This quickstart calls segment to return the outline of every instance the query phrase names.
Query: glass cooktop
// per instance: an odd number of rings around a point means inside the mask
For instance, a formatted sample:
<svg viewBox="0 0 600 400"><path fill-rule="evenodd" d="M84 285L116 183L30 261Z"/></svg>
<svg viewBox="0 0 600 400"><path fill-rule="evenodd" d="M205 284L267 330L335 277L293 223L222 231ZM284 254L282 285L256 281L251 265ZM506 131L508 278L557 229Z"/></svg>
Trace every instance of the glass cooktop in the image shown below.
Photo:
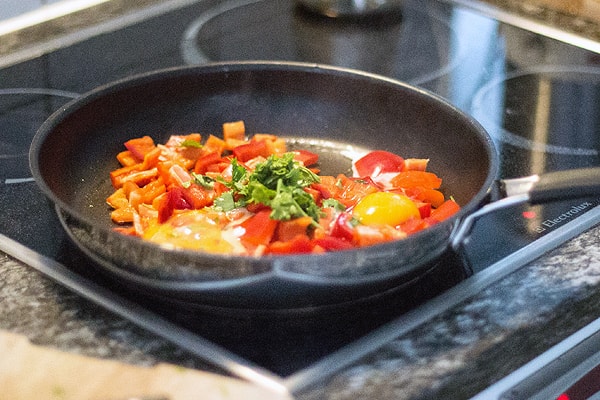
<svg viewBox="0 0 600 400"><path fill-rule="evenodd" d="M99 34L0 69L0 206L0 233L60 263L81 276L103 284L107 278L94 273L93 263L80 253L63 232L53 210L30 177L27 158L29 142L44 119L69 100L97 86L136 73L172 66L232 60L285 60L329 64L381 74L435 92L474 116L488 130L501 157L500 178L512 178L551 171L600 165L599 150L600 115L593 110L600 99L600 59L596 54L498 22L494 19L445 2L405 0L401 7L386 14L356 19L337 19L315 15L288 0L197 1ZM342 309L325 317L317 311L303 316L305 323L299 325L290 318L264 318L242 313L225 315L220 311L193 307L176 312L136 298L140 304L279 375L286 376L307 367L336 350L446 290L473 273L478 273L513 254L531 248L547 235L566 226L600 204L598 199L583 199L533 207L515 206L481 218L464 249L470 265L466 266L450 258L440 261L452 265L455 278L449 280L432 269L429 276L411 287L364 301L363 312L356 314ZM224 335L222 327L236 324L256 343L252 347L241 344L239 331ZM276 335L265 341L265 331ZM114 290L127 298L127 291Z"/></svg>

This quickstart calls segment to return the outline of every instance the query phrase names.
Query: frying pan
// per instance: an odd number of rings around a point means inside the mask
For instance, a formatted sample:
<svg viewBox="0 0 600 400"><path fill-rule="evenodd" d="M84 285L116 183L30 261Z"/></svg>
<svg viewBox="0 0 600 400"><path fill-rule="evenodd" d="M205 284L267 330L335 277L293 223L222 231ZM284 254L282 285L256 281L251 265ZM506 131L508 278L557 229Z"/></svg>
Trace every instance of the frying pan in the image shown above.
<svg viewBox="0 0 600 400"><path fill-rule="evenodd" d="M470 224L468 215L480 210L494 184L499 162L491 139L478 123L444 100L424 90L390 79L358 71L312 64L275 62L233 62L174 68L142 74L102 86L74 100L53 114L40 128L33 140L30 152L30 164L34 178L47 197L54 203L61 221L72 240L92 259L100 270L136 291L192 303L239 309L299 309L347 303L406 285L423 275L434 264L445 263L440 257L451 247L459 248ZM129 138L150 134L158 144L173 134L220 132L222 122L244 120L248 131L277 134L287 138L290 147L306 148L320 153L320 168L324 174L349 173L351 155L365 150L384 149L410 158L430 158L430 169L443 177L443 191L462 205L461 212L448 220L402 240L351 250L315 255L264 256L258 257L217 255L185 250L173 250L114 232L105 199L112 191L108 172L118 166L115 156Z"/></svg>

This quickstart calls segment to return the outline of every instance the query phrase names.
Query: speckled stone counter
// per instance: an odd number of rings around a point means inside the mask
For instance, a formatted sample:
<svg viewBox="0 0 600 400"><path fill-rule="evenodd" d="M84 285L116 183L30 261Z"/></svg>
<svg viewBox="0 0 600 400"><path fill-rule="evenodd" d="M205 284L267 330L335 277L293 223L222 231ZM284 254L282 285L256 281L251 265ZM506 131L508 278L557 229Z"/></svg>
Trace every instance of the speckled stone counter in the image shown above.
<svg viewBox="0 0 600 400"><path fill-rule="evenodd" d="M174 363L186 367L213 370L207 363L196 358L166 341L157 337L110 313L64 288L31 268L0 251L0 329L23 335L33 343L89 356L104 358L114 358L127 363L142 365L152 365L160 361Z"/></svg>
<svg viewBox="0 0 600 400"><path fill-rule="evenodd" d="M483 0L482 3L488 4L501 10L519 16L529 18L533 21L563 30L589 39L596 40L600 39L600 3L595 0L582 1L538 0L521 1L519 0Z"/></svg>
<svg viewBox="0 0 600 400"><path fill-rule="evenodd" d="M321 399L459 399L471 397L531 360L534 356L542 353L557 343L600 316L600 228L596 227L493 284L481 292L364 357L328 382L325 386L299 397L304 400Z"/></svg>

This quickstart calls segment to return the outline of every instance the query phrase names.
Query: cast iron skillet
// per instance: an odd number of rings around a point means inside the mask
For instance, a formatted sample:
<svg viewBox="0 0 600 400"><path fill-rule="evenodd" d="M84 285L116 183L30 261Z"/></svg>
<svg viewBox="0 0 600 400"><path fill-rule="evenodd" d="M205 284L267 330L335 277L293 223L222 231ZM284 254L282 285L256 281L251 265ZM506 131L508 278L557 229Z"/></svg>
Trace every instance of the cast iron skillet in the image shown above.
<svg viewBox="0 0 600 400"><path fill-rule="evenodd" d="M104 271L133 289L195 303L221 307L263 309L297 309L349 302L404 285L422 275L454 242L461 243L453 233L467 215L479 209L495 181L498 161L491 139L479 124L453 106L433 94L397 81L366 73L333 67L299 63L265 62L236 62L192 67L182 67L142 74L97 88L66 105L50 117L39 130L32 143L30 161L33 176L47 197L55 203L60 218L69 235ZM114 232L105 200L112 190L108 176L110 171L118 166L115 157L127 139L148 134L161 143L170 135L194 132L220 133L222 122L244 120L249 133L273 133L290 138L290 144L320 152L322 172L332 174L348 171L350 164L347 154L366 149L385 149L407 157L430 158L430 169L443 177L445 193L454 197L463 207L454 218L403 240L354 250L317 255L250 257L216 255L190 251L171 250Z"/></svg>

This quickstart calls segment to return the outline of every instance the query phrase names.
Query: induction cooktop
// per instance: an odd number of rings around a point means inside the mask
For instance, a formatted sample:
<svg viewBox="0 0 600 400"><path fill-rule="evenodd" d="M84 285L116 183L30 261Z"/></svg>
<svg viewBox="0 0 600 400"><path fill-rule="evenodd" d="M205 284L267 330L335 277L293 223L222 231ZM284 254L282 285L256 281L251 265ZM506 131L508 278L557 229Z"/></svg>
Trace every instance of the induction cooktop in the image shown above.
<svg viewBox="0 0 600 400"><path fill-rule="evenodd" d="M269 0L175 1L174 6L118 20L79 40L72 39L1 65L0 80L0 232L6 239L1 249L37 267L82 294L133 320L133 309L160 316L160 329L149 316L136 322L184 346L196 346L196 352L227 369L228 357L257 368L256 372L285 377L304 376L302 387L319 378L309 371L354 341L372 335L381 326L419 308L473 276L485 276L488 281L506 274L597 223L599 199L581 199L538 206L516 205L478 219L470 239L464 244L468 266L450 257L444 260L455 272L452 279L432 268L429 275L412 286L361 301L358 306L305 311L276 316L238 310L219 310L209 307L163 305L135 297L94 270L93 265L66 237L53 209L34 183L28 169L28 144L42 122L65 103L96 86L134 74L173 66L235 60L267 60L300 61L358 69L397 79L438 94L475 117L491 135L501 159L499 180L579 167L600 166L599 139L600 116L594 110L600 98L600 59L595 53L508 24L450 2L405 0L398 9L365 18L331 18L313 13L292 1ZM420 318L428 318L441 308L431 306ZM122 300L130 311L115 304ZM181 328L187 332L182 341Z"/></svg>

